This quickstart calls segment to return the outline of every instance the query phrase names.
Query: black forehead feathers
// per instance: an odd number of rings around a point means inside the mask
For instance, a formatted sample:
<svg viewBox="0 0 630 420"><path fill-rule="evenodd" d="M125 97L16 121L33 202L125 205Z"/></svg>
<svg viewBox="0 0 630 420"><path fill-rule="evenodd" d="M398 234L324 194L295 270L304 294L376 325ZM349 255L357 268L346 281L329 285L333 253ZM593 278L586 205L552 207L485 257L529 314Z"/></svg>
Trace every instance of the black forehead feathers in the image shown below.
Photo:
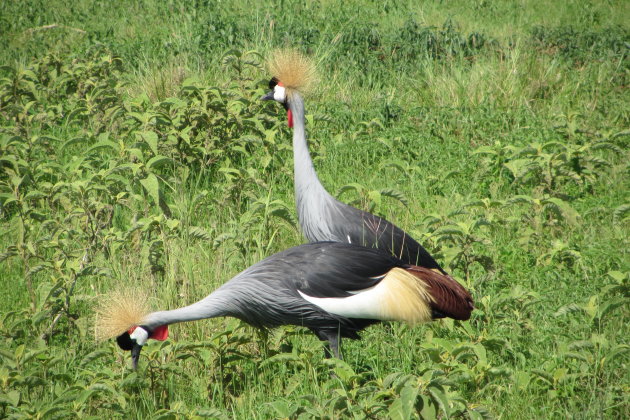
<svg viewBox="0 0 630 420"><path fill-rule="evenodd" d="M272 91L279 82L279 80L274 76L269 82L269 89L272 89Z"/></svg>
<svg viewBox="0 0 630 420"><path fill-rule="evenodd" d="M128 351L132 350L133 346L133 342L128 332L124 332L124 333L117 337L116 340L119 346L122 350Z"/></svg>

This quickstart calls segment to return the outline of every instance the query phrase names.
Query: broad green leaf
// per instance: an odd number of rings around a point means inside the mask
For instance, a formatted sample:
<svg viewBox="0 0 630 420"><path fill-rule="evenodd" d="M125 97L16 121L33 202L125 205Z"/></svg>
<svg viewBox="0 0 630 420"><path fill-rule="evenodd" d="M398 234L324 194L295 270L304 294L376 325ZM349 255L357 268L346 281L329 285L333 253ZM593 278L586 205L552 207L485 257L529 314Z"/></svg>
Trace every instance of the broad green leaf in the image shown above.
<svg viewBox="0 0 630 420"><path fill-rule="evenodd" d="M579 213L572 208L567 202L558 198L551 197L544 200L551 203L559 208L562 214L567 221L572 224L575 225L580 217Z"/></svg>
<svg viewBox="0 0 630 420"><path fill-rule="evenodd" d="M213 239L211 234L204 229L200 227L195 226L191 226L188 231L189 235L194 238L197 239L209 241Z"/></svg>
<svg viewBox="0 0 630 420"><path fill-rule="evenodd" d="M422 407L420 413L422 420L431 420L438 419L438 413L437 406L428 396L422 395L420 397L422 400Z"/></svg>
<svg viewBox="0 0 630 420"><path fill-rule="evenodd" d="M119 146L115 142L108 140L101 140L96 143L92 146L84 153L89 154L91 154L90 153L98 150L105 149L117 150Z"/></svg>
<svg viewBox="0 0 630 420"><path fill-rule="evenodd" d="M614 271L609 271L607 274L614 280L618 283L620 284L625 280L628 278L628 273L623 273L619 271L613 270Z"/></svg>
<svg viewBox="0 0 630 420"><path fill-rule="evenodd" d="M394 383L398 381L399 379L403 374L404 373L398 372L394 372L396 373L389 374L383 381L383 386L386 388L392 387Z"/></svg>
<svg viewBox="0 0 630 420"><path fill-rule="evenodd" d="M398 419L402 420L411 418L415 412L415 405L418 394L418 388L415 386L406 386L401 390L399 398L390 406L389 414L392 419Z"/></svg>
<svg viewBox="0 0 630 420"><path fill-rule="evenodd" d="M482 154L497 155L499 154L496 149L495 147L489 146L481 146L471 152L471 154Z"/></svg>
<svg viewBox="0 0 630 420"><path fill-rule="evenodd" d="M539 369L532 369L531 372L541 378L548 382L549 384L553 384L553 377L549 372Z"/></svg>
<svg viewBox="0 0 630 420"><path fill-rule="evenodd" d="M61 149L62 151L66 149L68 147L75 144L79 144L80 143L88 140L88 138L83 136L77 136L79 137L70 138L72 139L68 140L62 144Z"/></svg>
<svg viewBox="0 0 630 420"><path fill-rule="evenodd" d="M205 408L203 409L198 409L195 414L200 417L202 418L206 418L222 420L227 420L230 418L227 416L217 408Z"/></svg>
<svg viewBox="0 0 630 420"><path fill-rule="evenodd" d="M4 405L5 404L9 406L12 406L17 408L20 402L21 397L21 393L19 391L15 390L11 390L4 394L0 394L0 405Z"/></svg>
<svg viewBox="0 0 630 420"><path fill-rule="evenodd" d="M382 196L380 192L375 190L373 190L368 192L368 196L369 200L375 204L376 206L380 206L382 201L381 200Z"/></svg>
<svg viewBox="0 0 630 420"><path fill-rule="evenodd" d="M150 419L154 420L176 420L177 418L176 414L172 412L169 411L171 410L159 410L162 411L167 411L161 413L159 412Z"/></svg>
<svg viewBox="0 0 630 420"><path fill-rule="evenodd" d="M517 389L522 390L526 389L531 379L531 375L528 372L519 370L519 371L514 372L512 376L513 378L514 383Z"/></svg>
<svg viewBox="0 0 630 420"><path fill-rule="evenodd" d="M433 386L429 386L427 390L433 400L442 411L446 419L448 419L450 415L449 401L448 398L441 389Z"/></svg>
<svg viewBox="0 0 630 420"><path fill-rule="evenodd" d="M516 159L511 161L504 163L504 166L511 172L515 179L519 179L526 175L528 171L532 168L533 163L531 159Z"/></svg>
<svg viewBox="0 0 630 420"><path fill-rule="evenodd" d="M154 201L155 204L158 205L160 204L160 185L157 177L153 174L149 174L145 179L140 180L141 184Z"/></svg>
<svg viewBox="0 0 630 420"><path fill-rule="evenodd" d="M279 417L284 418L290 418L295 411L297 407L284 400L278 400L268 403L274 410L275 410Z"/></svg>
<svg viewBox="0 0 630 420"><path fill-rule="evenodd" d="M335 373L344 383L348 383L357 376L351 366L342 360L335 358L331 358L323 360L323 364L332 367Z"/></svg>
<svg viewBox="0 0 630 420"><path fill-rule="evenodd" d="M147 162L146 166L150 169L156 169L166 164L171 164L175 162L170 158L161 155L157 155L152 158Z"/></svg>
<svg viewBox="0 0 630 420"><path fill-rule="evenodd" d="M149 145L155 157L158 155L158 136L155 132L151 131L144 131L137 134Z"/></svg>
<svg viewBox="0 0 630 420"><path fill-rule="evenodd" d="M91 365L93 362L101 358L108 356L111 352L104 350L96 350L90 353L81 360L80 365L82 367Z"/></svg>

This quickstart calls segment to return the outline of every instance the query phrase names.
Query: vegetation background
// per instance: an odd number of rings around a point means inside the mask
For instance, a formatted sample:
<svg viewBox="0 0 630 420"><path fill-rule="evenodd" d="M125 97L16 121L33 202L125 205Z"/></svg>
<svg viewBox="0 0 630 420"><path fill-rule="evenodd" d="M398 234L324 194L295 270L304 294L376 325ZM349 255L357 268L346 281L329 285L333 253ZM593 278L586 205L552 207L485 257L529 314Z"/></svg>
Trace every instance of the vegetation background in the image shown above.
<svg viewBox="0 0 630 420"><path fill-rule="evenodd" d="M629 101L630 2L619 0L550 2L534 0L400 1L128 1L0 0L0 342L0 418L96 418L475 418L630 418L629 319L630 155L628 151ZM295 46L319 61L320 82L307 100L307 122L312 152L323 184L341 199L385 216L414 235L474 294L477 308L469 322L443 321L415 328L388 323L365 330L362 341L345 343L345 361L323 359L322 345L309 333L289 326L263 334L231 318L173 326L168 342L148 344L136 373L113 341L96 342L92 333L96 297L133 285L151 294L154 308L175 308L199 299L249 265L277 251L302 243L294 208L290 136L281 107L258 101L270 76L261 64L274 47Z"/></svg>

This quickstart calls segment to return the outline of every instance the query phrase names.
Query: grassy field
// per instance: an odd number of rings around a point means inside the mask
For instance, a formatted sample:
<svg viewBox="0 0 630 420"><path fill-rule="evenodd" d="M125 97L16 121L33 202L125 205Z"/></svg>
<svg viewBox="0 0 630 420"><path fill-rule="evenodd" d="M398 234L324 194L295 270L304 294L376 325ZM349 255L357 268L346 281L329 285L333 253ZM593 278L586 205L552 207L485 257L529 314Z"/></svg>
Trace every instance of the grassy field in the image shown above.
<svg viewBox="0 0 630 420"><path fill-rule="evenodd" d="M630 95L630 3L623 1L367 1L164 1L0 1L0 127L0 418L93 418L385 418L618 419L630 417L630 296ZM477 308L469 322L442 321L413 328L399 324L383 324L366 329L360 341L344 343L344 361L323 359L322 344L309 332L293 326L263 333L230 318L172 326L170 340L145 346L137 373L114 341L96 342L93 332L95 302L115 289L136 287L151 294L154 308L175 308L198 300L257 260L304 241L296 226L290 134L282 107L258 101L268 82L263 59L276 47L295 46L318 61L319 83L306 99L310 147L323 185L342 200L384 216L414 235L474 296Z"/></svg>

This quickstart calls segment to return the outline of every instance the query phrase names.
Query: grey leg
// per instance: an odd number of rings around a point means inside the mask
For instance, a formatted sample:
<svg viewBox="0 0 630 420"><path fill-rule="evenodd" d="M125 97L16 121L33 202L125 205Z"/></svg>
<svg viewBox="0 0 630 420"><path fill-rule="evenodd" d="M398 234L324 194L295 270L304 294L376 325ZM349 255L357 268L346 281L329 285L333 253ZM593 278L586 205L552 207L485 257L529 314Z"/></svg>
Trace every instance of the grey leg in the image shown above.
<svg viewBox="0 0 630 420"><path fill-rule="evenodd" d="M325 342L324 349L325 357L328 358L335 357L341 360L342 358L340 350L341 342L341 338L337 331L327 330L312 330L313 332L320 340Z"/></svg>

